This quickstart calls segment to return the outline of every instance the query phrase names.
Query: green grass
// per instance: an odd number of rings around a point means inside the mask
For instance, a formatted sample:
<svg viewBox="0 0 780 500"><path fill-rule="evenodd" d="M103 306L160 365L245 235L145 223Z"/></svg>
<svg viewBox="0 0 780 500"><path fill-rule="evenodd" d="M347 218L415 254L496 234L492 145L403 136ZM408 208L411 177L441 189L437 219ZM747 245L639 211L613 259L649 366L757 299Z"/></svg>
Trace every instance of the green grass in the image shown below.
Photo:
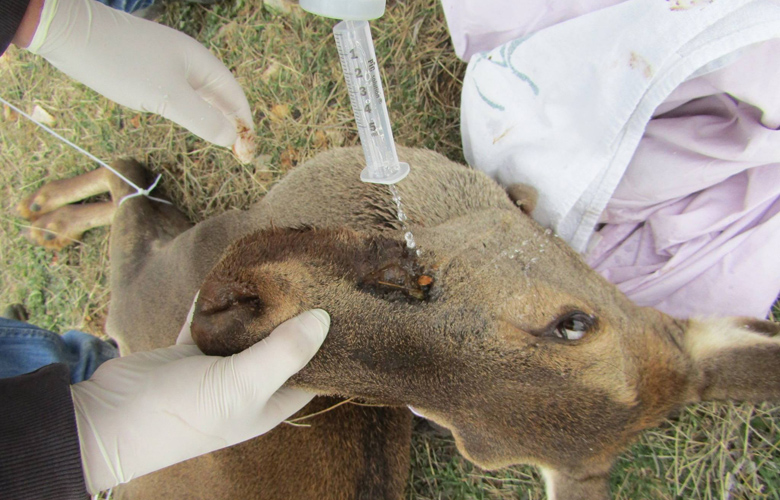
<svg viewBox="0 0 780 500"><path fill-rule="evenodd" d="M291 168L325 148L356 144L358 139L331 33L333 22L300 13L281 14L262 8L258 0L226 0L208 8L195 4L171 6L162 21L197 38L229 66L245 90L255 115L260 155L251 165L241 166L228 151L211 146L165 120L117 106L57 72L41 59L13 49L0 61L1 94L28 111L38 103L56 118L55 129L105 160L123 156L137 157L163 176L164 189L194 222L231 208L245 208L258 199ZM59 332L74 327L100 335L108 308L107 229L92 230L81 244L53 254L29 245L20 235L25 223L14 216L14 207L25 195L49 180L81 174L96 166L17 116L0 117L0 254L0 305L21 301L30 310L32 322ZM780 499L780 408L773 406L707 404L689 408L659 429L649 432L617 461L611 485L617 499ZM390 0L386 16L371 24L397 143L427 147L462 162L459 132L459 91L465 67L453 54L438 0ZM530 467L517 467L486 473L459 456L451 437L433 432L419 421L413 444L408 499L543 499L544 495L539 475ZM776 304L773 315L780 320L780 308Z"/></svg>

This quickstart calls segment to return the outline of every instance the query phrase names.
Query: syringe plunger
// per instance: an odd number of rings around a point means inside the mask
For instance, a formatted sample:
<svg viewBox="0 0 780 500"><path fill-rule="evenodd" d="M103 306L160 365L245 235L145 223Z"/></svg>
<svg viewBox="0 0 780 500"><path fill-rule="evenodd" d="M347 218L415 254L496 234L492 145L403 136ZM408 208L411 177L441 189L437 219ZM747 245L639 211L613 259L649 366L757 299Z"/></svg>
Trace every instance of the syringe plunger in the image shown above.
<svg viewBox="0 0 780 500"><path fill-rule="evenodd" d="M325 17L341 20L370 20L378 18L382 16L385 10L385 0L300 0L299 4L305 10L311 13Z"/></svg>

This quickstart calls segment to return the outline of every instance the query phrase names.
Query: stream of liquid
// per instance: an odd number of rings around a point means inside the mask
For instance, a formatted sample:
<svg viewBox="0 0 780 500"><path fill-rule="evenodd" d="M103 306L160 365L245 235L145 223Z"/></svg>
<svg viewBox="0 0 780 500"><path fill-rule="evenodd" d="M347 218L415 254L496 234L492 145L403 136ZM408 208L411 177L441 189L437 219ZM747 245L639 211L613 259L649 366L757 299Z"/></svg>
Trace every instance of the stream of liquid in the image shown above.
<svg viewBox="0 0 780 500"><path fill-rule="evenodd" d="M407 224L407 217L403 209L401 198L396 186L391 184L389 187L392 195L392 198L396 205L397 211L397 217L401 224L403 230L407 248L410 250L414 251L417 256L421 256L421 250L417 246L413 235Z"/></svg>

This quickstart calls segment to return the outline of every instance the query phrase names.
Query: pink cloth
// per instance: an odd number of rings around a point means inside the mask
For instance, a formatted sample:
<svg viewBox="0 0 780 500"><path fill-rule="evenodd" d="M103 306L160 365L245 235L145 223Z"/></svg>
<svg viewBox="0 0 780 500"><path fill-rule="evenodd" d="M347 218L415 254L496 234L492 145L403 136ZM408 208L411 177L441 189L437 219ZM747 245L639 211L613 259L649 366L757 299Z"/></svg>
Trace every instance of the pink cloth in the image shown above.
<svg viewBox="0 0 780 500"><path fill-rule="evenodd" d="M689 102L651 121L630 165L602 215L605 226L595 233L586 256L587 262L640 305L648 305L681 317L696 315L743 315L764 317L777 296L780 280L780 215L780 132L761 125L759 110L722 93Z"/></svg>
<svg viewBox="0 0 780 500"><path fill-rule="evenodd" d="M638 304L655 307L678 317L740 315L765 317L780 291L780 139L780 39L751 46L730 58L730 64L714 72L703 71L672 91L647 124L645 133L604 211L584 253L588 262ZM558 23L621 3L617 0L586 2L545 1L519 2L512 0L442 0L457 54L467 60L476 52L489 50ZM681 9L706 3L710 0L673 0ZM522 169L522 159L511 157L517 169ZM550 175L555 175L555 165L549 165Z"/></svg>

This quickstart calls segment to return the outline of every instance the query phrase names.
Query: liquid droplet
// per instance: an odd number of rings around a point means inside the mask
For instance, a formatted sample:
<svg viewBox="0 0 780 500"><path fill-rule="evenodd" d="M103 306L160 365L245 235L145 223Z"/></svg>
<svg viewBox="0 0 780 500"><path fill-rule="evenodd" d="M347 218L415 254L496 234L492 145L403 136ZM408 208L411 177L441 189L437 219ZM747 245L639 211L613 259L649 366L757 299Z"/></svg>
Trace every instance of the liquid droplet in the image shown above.
<svg viewBox="0 0 780 500"><path fill-rule="evenodd" d="M404 236L406 241L407 245L408 248L413 249L416 247L416 242L415 242L413 234L411 232L407 231Z"/></svg>
<svg viewBox="0 0 780 500"><path fill-rule="evenodd" d="M400 194L395 186L396 185L390 185L390 189L394 203L395 203L397 211L397 217L404 231L404 240L405 238L407 248L411 250L415 250L415 254L420 257L421 251L417 246L413 235L406 223L408 218L403 209L403 207Z"/></svg>

